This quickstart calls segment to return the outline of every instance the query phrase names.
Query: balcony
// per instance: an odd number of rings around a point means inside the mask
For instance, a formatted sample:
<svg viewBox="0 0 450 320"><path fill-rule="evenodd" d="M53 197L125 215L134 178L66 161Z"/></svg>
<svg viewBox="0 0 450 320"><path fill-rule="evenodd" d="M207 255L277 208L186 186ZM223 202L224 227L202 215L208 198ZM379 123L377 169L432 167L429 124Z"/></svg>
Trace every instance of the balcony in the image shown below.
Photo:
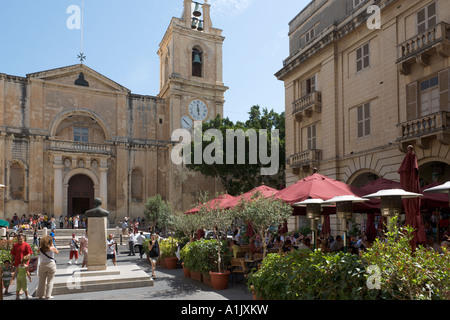
<svg viewBox="0 0 450 320"><path fill-rule="evenodd" d="M111 154L111 147L108 145L89 143L78 142L70 141L50 141L50 150L55 151L74 152L83 153L106 154Z"/></svg>
<svg viewBox="0 0 450 320"><path fill-rule="evenodd" d="M399 137L398 139L400 150L406 153L407 146L411 144L415 144L424 149L428 149L430 146L430 140L437 139L441 144L450 145L450 112L438 112L427 116L403 123L398 125L399 131Z"/></svg>
<svg viewBox="0 0 450 320"><path fill-rule="evenodd" d="M318 166L322 158L322 150L313 149L294 154L289 157L289 164L292 170L296 174L298 174L300 169L307 171L313 167Z"/></svg>
<svg viewBox="0 0 450 320"><path fill-rule="evenodd" d="M321 105L322 107L321 101L322 97L321 96L321 92L313 92L301 98L293 103L293 114L298 121L302 121L303 116L311 117L313 112L321 113Z"/></svg>
<svg viewBox="0 0 450 320"><path fill-rule="evenodd" d="M446 23L442 22L435 26L416 36L404 42L397 47L398 55L397 65L400 72L404 75L410 74L410 68L413 63L417 63L422 66L429 66L429 57L436 52L441 56L445 58L450 57L450 25Z"/></svg>

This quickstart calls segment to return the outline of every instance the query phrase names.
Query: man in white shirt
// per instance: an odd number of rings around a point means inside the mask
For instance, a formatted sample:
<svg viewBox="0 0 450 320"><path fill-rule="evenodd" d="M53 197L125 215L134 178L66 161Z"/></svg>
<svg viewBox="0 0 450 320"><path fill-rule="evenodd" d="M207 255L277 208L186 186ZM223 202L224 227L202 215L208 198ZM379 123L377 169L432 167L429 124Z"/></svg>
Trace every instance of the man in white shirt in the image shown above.
<svg viewBox="0 0 450 320"><path fill-rule="evenodd" d="M143 242L145 239L145 235L144 237L142 230L138 236L137 235L136 242L137 247L138 245L140 258L142 258L143 254Z"/></svg>
<svg viewBox="0 0 450 320"><path fill-rule="evenodd" d="M131 233L130 231L129 236L129 241L128 239L129 248L129 252L128 256L135 256L134 247L134 245L136 241L136 237L135 233Z"/></svg>
<svg viewBox="0 0 450 320"><path fill-rule="evenodd" d="M115 244L116 244L113 238L113 234L109 234L107 241L107 260L112 260L114 265L115 267L116 265L116 255Z"/></svg>

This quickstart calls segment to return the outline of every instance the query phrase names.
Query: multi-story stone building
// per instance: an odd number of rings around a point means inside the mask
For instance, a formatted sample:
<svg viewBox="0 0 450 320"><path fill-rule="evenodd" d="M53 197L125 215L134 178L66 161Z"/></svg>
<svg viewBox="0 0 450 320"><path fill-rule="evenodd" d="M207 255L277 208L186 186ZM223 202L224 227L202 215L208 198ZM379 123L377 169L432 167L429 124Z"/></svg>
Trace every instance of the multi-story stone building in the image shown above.
<svg viewBox="0 0 450 320"><path fill-rule="evenodd" d="M425 185L434 181L444 182L450 180L450 73L450 1L444 0L314 0L289 23L290 53L275 76L285 84L286 118L287 186L312 173L314 166L322 174L358 187L378 177L399 181L398 170L403 159L408 145L413 145L418 158L421 183Z"/></svg>
<svg viewBox="0 0 450 320"><path fill-rule="evenodd" d="M171 133L180 127L190 128L193 120L204 121L223 113L224 93L227 89L222 82L222 31L212 27L209 3L194 5L191 0L184 0L184 12L181 18L173 18L162 41L158 52L161 62L161 92L156 96L138 95L83 64L28 74L24 77L0 74L0 183L7 186L2 192L0 207L0 218L10 218L15 214L47 213L56 217L81 213L92 207L94 197L100 197L103 203L102 207L110 212L110 223L129 217L143 217L146 198L158 194L170 201L175 210L186 210L193 207L201 190L207 190L213 195L222 188L217 181L186 170L183 166L174 165L171 160L171 151L176 141L171 141Z"/></svg>

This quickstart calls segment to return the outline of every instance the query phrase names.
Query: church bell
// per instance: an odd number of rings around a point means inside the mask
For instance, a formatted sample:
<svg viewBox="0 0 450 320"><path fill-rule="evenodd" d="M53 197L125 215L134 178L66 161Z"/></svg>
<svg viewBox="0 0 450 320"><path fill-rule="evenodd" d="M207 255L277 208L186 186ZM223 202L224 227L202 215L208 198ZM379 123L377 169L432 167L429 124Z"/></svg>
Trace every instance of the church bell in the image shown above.
<svg viewBox="0 0 450 320"><path fill-rule="evenodd" d="M197 24L199 20L196 18L192 18L191 28L194 29L196 29L197 28Z"/></svg>
<svg viewBox="0 0 450 320"><path fill-rule="evenodd" d="M198 52L194 52L194 56L193 63L196 64L202 64L201 58L199 53Z"/></svg>
<svg viewBox="0 0 450 320"><path fill-rule="evenodd" d="M195 3L195 8L193 12L193 15L196 17L200 17L202 14L200 10L200 8L201 4L197 3Z"/></svg>
<svg viewBox="0 0 450 320"><path fill-rule="evenodd" d="M197 29L199 31L203 31L204 30L203 25L203 21L201 20L199 20L199 23Z"/></svg>

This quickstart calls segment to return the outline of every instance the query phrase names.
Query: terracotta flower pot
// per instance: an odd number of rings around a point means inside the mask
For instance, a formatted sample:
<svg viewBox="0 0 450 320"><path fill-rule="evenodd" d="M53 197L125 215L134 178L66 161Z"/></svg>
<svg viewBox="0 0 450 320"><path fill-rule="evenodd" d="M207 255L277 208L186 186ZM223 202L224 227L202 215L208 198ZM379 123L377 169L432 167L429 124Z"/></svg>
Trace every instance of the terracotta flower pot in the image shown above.
<svg viewBox="0 0 450 320"><path fill-rule="evenodd" d="M214 290L226 290L228 287L229 277L231 273L230 271L221 272L221 273L218 272L214 272L210 271L211 281L212 286Z"/></svg>
<svg viewBox="0 0 450 320"><path fill-rule="evenodd" d="M192 271L191 269L191 277L193 280L200 281L201 283L202 279L202 273L197 271Z"/></svg>
<svg viewBox="0 0 450 320"><path fill-rule="evenodd" d="M169 269L176 269L178 261L178 258L176 257L171 257L163 259L165 260L166 268Z"/></svg>
<svg viewBox="0 0 450 320"><path fill-rule="evenodd" d="M184 261L182 264L184 275L186 278L191 278L191 273L189 269L184 266Z"/></svg>

